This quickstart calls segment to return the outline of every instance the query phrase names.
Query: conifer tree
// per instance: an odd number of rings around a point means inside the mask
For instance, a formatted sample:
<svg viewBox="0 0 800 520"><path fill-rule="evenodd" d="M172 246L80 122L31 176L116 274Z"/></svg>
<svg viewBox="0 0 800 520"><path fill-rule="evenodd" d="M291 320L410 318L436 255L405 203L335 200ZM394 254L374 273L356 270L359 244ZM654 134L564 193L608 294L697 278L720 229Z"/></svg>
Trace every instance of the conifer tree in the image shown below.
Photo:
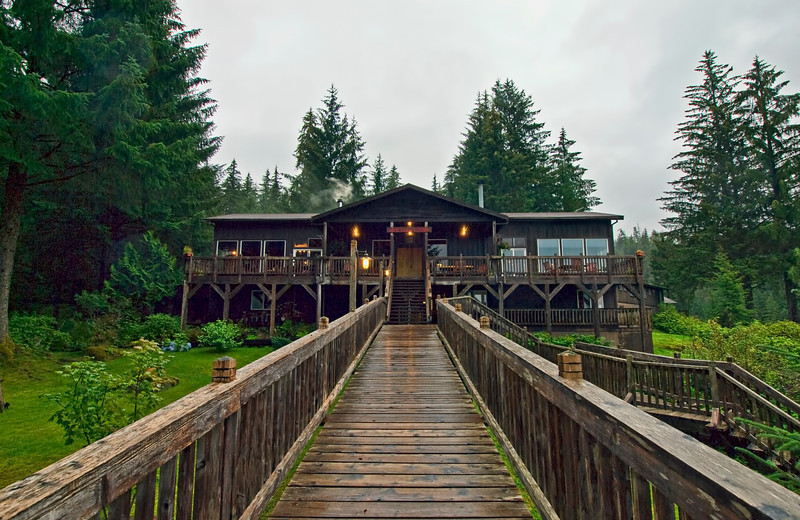
<svg viewBox="0 0 800 520"><path fill-rule="evenodd" d="M397 167L393 164L389 171L389 172L386 184L386 191L390 190L400 187L400 176Z"/></svg>
<svg viewBox="0 0 800 520"><path fill-rule="evenodd" d="M295 153L296 165L299 172L293 179L290 191L290 206L297 211L320 211L334 207L337 199L342 198L348 201L355 200L364 196L366 192L366 176L364 170L368 166L363 154L364 144L358 132L355 120L350 121L347 115L342 113L343 106L338 99L338 92L332 84L323 100L323 107L315 111L310 108L304 117Z"/></svg>
<svg viewBox="0 0 800 520"><path fill-rule="evenodd" d="M213 190L213 171L201 165L214 153L219 141L210 135L213 102L201 88L203 81L196 77L205 48L187 46L195 31L186 31L177 16L177 8L171 0L144 2L33 1L0 2L0 124L3 128L0 151L0 339L6 336L9 290L19 240L30 232L30 221L23 218L29 207L59 208L67 192L69 204L80 203L90 231L108 252L107 242L151 227L168 231L184 224L184 219L199 222L203 215L195 209ZM167 200L180 188L184 201ZM197 190L198 197L187 196L185 189Z"/></svg>
<svg viewBox="0 0 800 520"><path fill-rule="evenodd" d="M385 167L381 154L378 154L373 166L373 169L370 176L371 183L369 195L374 195L386 191L388 182L388 173Z"/></svg>
<svg viewBox="0 0 800 520"><path fill-rule="evenodd" d="M759 184L758 191L763 197L759 204L763 212L754 245L758 246L763 259L760 267L779 273L783 283L789 319L798 322L796 287L789 274L792 263L792 252L800 237L800 200L797 195L800 184L798 161L800 157L800 129L796 121L800 104L800 94L781 94L789 82L780 80L782 73L755 56L751 69L742 78L742 88L737 95L738 110L743 119L751 168L758 173Z"/></svg>
<svg viewBox="0 0 800 520"><path fill-rule="evenodd" d="M565 130L562 126L557 144L550 149L550 172L544 179L548 185L552 186L552 190L538 190L541 197L547 197L548 192L554 199L549 202L548 206L558 208L559 211L586 211L599 204L599 198L592 195L597 187L595 182L584 177L586 169L579 165L580 153L569 150L576 142L567 138Z"/></svg>
<svg viewBox="0 0 800 520"><path fill-rule="evenodd" d="M670 183L672 187L661 199L664 209L674 214L661 221L668 231L663 237L659 247L662 269L669 278L664 280L686 305L690 304L694 290L703 285L713 271L713 260L720 249L735 265L750 254L750 246L744 237L750 236L759 218L757 175L750 169L743 123L736 94L739 78L733 75L731 66L718 63L716 55L707 50L696 70L702 77L702 83L687 88L685 96L689 104L685 121L679 124L677 139L684 147L670 167L682 175ZM754 276L738 265L744 275Z"/></svg>
<svg viewBox="0 0 800 520"><path fill-rule="evenodd" d="M261 213L278 213L286 210L286 193L281 181L285 174L279 172L276 165L272 174L269 171L265 172L259 193L258 206Z"/></svg>
<svg viewBox="0 0 800 520"><path fill-rule="evenodd" d="M226 214L237 213L243 192L243 184L242 175L238 168L237 162L234 158L229 165L224 171L224 177L220 183L221 197L221 211Z"/></svg>

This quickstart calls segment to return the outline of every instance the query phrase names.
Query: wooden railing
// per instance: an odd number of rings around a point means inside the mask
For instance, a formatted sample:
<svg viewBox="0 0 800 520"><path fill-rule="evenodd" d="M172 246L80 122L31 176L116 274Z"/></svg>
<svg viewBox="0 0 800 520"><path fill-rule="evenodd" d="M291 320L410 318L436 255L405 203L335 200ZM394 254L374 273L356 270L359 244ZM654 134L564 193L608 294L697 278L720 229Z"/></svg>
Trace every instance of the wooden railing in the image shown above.
<svg viewBox="0 0 800 520"><path fill-rule="evenodd" d="M0 519L9 520L52 518L104 518L169 519L257 518L319 424L362 353L385 319L386 300L381 298L292 343L240 369L234 382L211 384L187 396L36 473L0 491Z"/></svg>
<svg viewBox="0 0 800 520"><path fill-rule="evenodd" d="M597 315L601 326L613 326L638 328L640 324L640 309L626 308L606 308L597 310ZM572 326L593 326L595 313L594 309L550 309L550 315L551 319L550 323L555 326L567 325ZM547 322L545 309L504 309L504 317L516 324L526 326L544 326ZM652 311L648 309L647 313L648 321L648 331L650 327Z"/></svg>
<svg viewBox="0 0 800 520"><path fill-rule="evenodd" d="M597 276L634 277L638 274L642 274L642 263L639 257L627 255L606 255L602 256L522 256L518 257L506 256L454 256L429 258L433 277L454 278L496 277L511 279L540 277Z"/></svg>
<svg viewBox="0 0 800 520"><path fill-rule="evenodd" d="M705 416L713 423L723 421L728 427L742 431L763 448L771 451L791 469L795 461L786 459L787 453L775 453L775 442L762 436L740 419L746 419L800 434L800 405L731 361L725 362L674 358L578 342L573 349L582 355L584 378L603 389L638 406L667 411L688 413ZM569 348L542 342L523 329L472 298L463 297L449 300L463 304L464 311L476 319L482 316L490 317L492 328L519 344L554 363L558 354Z"/></svg>
<svg viewBox="0 0 800 520"><path fill-rule="evenodd" d="M475 279L489 281L503 279L517 280L521 278L529 280L542 277L559 279L568 276L595 277L629 277L633 280L642 268L640 259L634 256L607 256L546 257L536 256L515 257L467 256L429 257L428 271L433 279ZM351 257L246 257L240 256L216 257L191 257L187 259L185 268L188 281L219 277L289 277L322 275L337 278L345 278L350 276ZM371 258L368 267L364 267L359 256L359 276L380 277L381 266L389 266L389 259L385 257Z"/></svg>
<svg viewBox="0 0 800 520"><path fill-rule="evenodd" d="M613 396L585 380L567 380L559 377L556 365L507 338L504 333L480 328L468 313L456 313L451 302L439 300L437 304L439 329L458 368L544 519L677 519L685 520L758 518L765 519L800 518L800 497Z"/></svg>

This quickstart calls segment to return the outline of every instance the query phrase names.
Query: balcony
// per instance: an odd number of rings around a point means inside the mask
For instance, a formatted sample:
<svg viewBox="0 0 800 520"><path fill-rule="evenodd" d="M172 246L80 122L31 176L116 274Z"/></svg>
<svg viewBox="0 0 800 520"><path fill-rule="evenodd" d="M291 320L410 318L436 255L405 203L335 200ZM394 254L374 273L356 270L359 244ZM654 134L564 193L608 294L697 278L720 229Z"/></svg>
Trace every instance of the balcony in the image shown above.
<svg viewBox="0 0 800 520"><path fill-rule="evenodd" d="M514 257L462 256L428 257L430 277L433 284L480 283L554 283L579 281L583 283L617 283L638 281L642 274L642 261L635 256L607 255L603 256L524 256ZM191 257L186 260L185 268L186 278L189 283L345 283L350 279L352 268L352 259L348 257ZM378 282L390 265L389 257L371 258L359 257L356 262L358 280Z"/></svg>

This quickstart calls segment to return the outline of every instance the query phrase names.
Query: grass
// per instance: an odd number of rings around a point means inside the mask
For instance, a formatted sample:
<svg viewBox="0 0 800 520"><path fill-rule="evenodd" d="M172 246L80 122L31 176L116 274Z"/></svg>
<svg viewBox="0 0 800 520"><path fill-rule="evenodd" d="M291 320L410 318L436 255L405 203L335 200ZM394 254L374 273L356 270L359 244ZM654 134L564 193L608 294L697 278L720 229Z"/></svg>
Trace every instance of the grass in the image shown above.
<svg viewBox="0 0 800 520"><path fill-rule="evenodd" d="M654 353L657 354L672 357L673 353L682 351L693 343L694 339L690 336L671 334L655 330L652 333L654 349Z"/></svg>
<svg viewBox="0 0 800 520"><path fill-rule="evenodd" d="M12 365L0 362L0 377L3 381L3 398L11 404L7 411L0 415L0 489L82 448L82 442L65 446L61 427L48 419L58 410L56 404L41 396L45 394L59 392L63 387L57 372L64 364L82 359L84 354L74 353L51 353L45 356L35 356L19 350ZM168 375L178 378L178 384L159 393L161 407L186 395L210 382L212 361L220 356L219 352L209 349L197 348L186 352L171 353L173 358L166 368ZM271 352L271 347L234 349L224 354L236 359L239 368ZM109 370L116 373L124 372L131 362L123 357L108 361Z"/></svg>

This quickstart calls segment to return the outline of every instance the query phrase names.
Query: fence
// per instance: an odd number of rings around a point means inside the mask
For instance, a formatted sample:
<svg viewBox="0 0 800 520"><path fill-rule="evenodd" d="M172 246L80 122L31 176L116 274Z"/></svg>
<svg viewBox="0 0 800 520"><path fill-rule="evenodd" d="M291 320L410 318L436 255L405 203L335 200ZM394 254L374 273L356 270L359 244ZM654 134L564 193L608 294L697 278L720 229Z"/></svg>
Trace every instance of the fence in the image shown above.
<svg viewBox="0 0 800 520"><path fill-rule="evenodd" d="M355 366L357 360L386 317L386 300L381 298L292 343L242 368L234 382L211 384L0 491L0 520L83 518L96 515L100 518L175 518L179 520L222 518L257 518L325 415L332 401Z"/></svg>

